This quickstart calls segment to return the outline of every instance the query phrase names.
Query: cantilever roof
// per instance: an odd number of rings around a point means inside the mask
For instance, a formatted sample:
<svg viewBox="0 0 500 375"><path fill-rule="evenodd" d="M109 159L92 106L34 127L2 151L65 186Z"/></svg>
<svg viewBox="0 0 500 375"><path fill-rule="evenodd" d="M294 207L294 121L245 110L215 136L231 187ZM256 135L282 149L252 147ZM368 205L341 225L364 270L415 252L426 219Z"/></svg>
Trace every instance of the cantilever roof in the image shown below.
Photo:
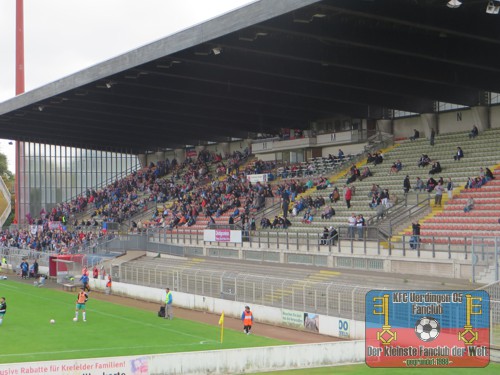
<svg viewBox="0 0 500 375"><path fill-rule="evenodd" d="M416 112L433 112L435 100L471 106L485 103L485 91L500 92L500 15L485 14L487 1L479 0L464 1L459 9L446 8L446 0L261 0L70 76L0 104L0 130L2 137L102 149L129 150L136 153L209 141L220 141L281 127L306 127L309 122L339 114L355 117L382 118L387 108Z"/></svg>

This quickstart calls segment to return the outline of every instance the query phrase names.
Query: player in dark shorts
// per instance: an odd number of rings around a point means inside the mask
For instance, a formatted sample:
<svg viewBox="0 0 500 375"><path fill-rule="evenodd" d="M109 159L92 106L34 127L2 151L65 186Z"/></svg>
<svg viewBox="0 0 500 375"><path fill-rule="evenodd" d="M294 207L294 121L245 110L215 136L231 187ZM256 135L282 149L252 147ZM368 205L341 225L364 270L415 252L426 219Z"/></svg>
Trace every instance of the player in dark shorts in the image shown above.
<svg viewBox="0 0 500 375"><path fill-rule="evenodd" d="M1 297L0 300L0 325L2 325L4 317L6 313L7 306L6 302L5 297Z"/></svg>

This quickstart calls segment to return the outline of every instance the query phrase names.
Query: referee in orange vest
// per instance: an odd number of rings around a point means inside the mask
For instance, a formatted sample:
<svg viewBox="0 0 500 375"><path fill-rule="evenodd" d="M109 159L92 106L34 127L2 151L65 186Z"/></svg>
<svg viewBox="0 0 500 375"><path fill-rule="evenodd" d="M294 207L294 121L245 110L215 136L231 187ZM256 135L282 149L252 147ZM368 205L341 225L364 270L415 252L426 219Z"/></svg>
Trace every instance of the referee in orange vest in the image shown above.
<svg viewBox="0 0 500 375"><path fill-rule="evenodd" d="M248 336L251 332L251 331L253 320L253 315L251 311L249 306L245 306L245 309L242 314L241 318L243 322L244 326L244 331Z"/></svg>

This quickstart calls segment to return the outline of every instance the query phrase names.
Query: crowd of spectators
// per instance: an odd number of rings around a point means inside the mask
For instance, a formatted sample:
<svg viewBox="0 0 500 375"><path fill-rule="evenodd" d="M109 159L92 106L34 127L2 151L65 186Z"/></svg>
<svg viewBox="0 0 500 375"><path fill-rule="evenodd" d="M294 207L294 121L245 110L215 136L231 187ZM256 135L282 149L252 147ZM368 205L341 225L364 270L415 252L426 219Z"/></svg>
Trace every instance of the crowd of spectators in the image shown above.
<svg viewBox="0 0 500 375"><path fill-rule="evenodd" d="M45 226L38 226L33 226L26 230L5 230L0 233L0 246L22 249L27 249L37 251L49 251L59 253L77 253L96 245L98 241L103 240L110 237L102 231L66 230L62 228L56 229L51 229Z"/></svg>
<svg viewBox="0 0 500 375"><path fill-rule="evenodd" d="M493 179L494 179L494 175L490 169L486 167L487 168L480 168L479 175L475 177L469 177L465 185L465 189L470 189L479 188L483 186L484 184Z"/></svg>

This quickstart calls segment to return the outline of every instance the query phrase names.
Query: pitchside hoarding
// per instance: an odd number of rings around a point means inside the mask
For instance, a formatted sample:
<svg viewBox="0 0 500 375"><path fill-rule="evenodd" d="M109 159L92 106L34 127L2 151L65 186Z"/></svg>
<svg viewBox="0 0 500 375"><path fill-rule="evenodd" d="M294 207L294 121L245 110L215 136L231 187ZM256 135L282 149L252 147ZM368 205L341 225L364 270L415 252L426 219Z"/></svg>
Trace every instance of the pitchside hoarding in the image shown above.
<svg viewBox="0 0 500 375"><path fill-rule="evenodd" d="M489 364L490 332L490 315L489 296L486 291L443 290L400 290L396 291L380 290L372 290L366 294L366 349L366 364L371 367L483 367Z"/></svg>

